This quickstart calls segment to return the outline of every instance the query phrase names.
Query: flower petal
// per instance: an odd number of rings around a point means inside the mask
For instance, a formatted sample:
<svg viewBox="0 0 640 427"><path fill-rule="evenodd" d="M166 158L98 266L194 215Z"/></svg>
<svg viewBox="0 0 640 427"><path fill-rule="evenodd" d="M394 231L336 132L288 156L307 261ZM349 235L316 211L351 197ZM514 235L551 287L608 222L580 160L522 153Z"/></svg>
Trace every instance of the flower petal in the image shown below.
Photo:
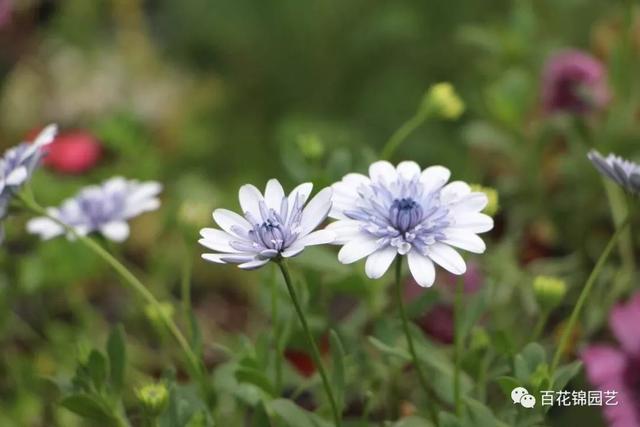
<svg viewBox="0 0 640 427"><path fill-rule="evenodd" d="M250 184L247 184L240 187L239 194L239 200L241 208L244 214L248 212L252 217L257 219L261 218L259 206L260 202L264 200L262 194L255 186Z"/></svg>
<svg viewBox="0 0 640 427"><path fill-rule="evenodd" d="M365 268L366 275L371 279L377 279L383 276L397 255L397 248L390 246L374 252L367 257Z"/></svg>
<svg viewBox="0 0 640 427"><path fill-rule="evenodd" d="M431 287L435 281L435 268L433 262L426 256L421 255L418 251L412 250L407 254L409 268L412 275L417 284L423 287Z"/></svg>
<svg viewBox="0 0 640 427"><path fill-rule="evenodd" d="M350 241L342 247L338 254L338 260L344 264L349 264L366 257L378 249L377 239L362 234L360 237Z"/></svg>
<svg viewBox="0 0 640 427"><path fill-rule="evenodd" d="M314 231L296 241L296 245L300 244L304 246L309 246L333 243L336 237L335 233L329 230L324 229L315 231Z"/></svg>
<svg viewBox="0 0 640 427"><path fill-rule="evenodd" d="M37 234L41 239L46 240L56 237L65 233L65 229L61 225L49 218L45 217L38 217L33 219L28 222L26 227L28 232L32 234Z"/></svg>
<svg viewBox="0 0 640 427"><path fill-rule="evenodd" d="M272 209L278 212L281 206L282 199L285 197L284 191L282 186L277 179L270 179L267 183L264 196L265 202L268 208Z"/></svg>
<svg viewBox="0 0 640 427"><path fill-rule="evenodd" d="M418 176L422 173L420 167L415 161L404 161L399 163L396 169L398 175L405 179L410 180L414 177Z"/></svg>
<svg viewBox="0 0 640 427"><path fill-rule="evenodd" d="M331 207L332 189L329 187L322 190L307 204L302 212L302 216L300 224L300 236L304 236L312 231L321 223L326 219Z"/></svg>
<svg viewBox="0 0 640 427"><path fill-rule="evenodd" d="M358 221L349 219L341 220L333 222L324 229L335 233L335 238L332 244L345 244L349 241L361 235L362 234L361 227L360 223Z"/></svg>
<svg viewBox="0 0 640 427"><path fill-rule="evenodd" d="M437 165L426 168L421 175L421 180L425 186L425 192L427 192L442 188L446 184L450 177L451 173L448 168L441 166Z"/></svg>
<svg viewBox="0 0 640 427"><path fill-rule="evenodd" d="M445 238L442 242L449 245L454 246L467 251L475 253L482 253L486 250L486 246L483 240L474 233L463 230L450 229L452 230L444 230Z"/></svg>
<svg viewBox="0 0 640 427"><path fill-rule="evenodd" d="M241 235L233 230L238 227L247 232L251 229L251 226L247 220L241 216L234 212L224 209L216 209L213 213L213 218L218 225L226 232L235 236L242 237Z"/></svg>
<svg viewBox="0 0 640 427"><path fill-rule="evenodd" d="M396 180L397 176L396 168L392 164L387 161L378 161L370 165L369 170L369 174L372 181L379 182L391 182Z"/></svg>
<svg viewBox="0 0 640 427"><path fill-rule="evenodd" d="M493 228L493 219L486 214L478 213L473 213L461 212L463 213L458 213L453 217L453 221L450 228L461 229L475 233L480 233L488 231Z"/></svg>
<svg viewBox="0 0 640 427"><path fill-rule="evenodd" d="M251 270L256 269L263 266L264 265L269 262L269 258L264 260L255 260L240 264L238 267L244 270Z"/></svg>
<svg viewBox="0 0 640 427"><path fill-rule="evenodd" d="M436 263L451 273L459 275L465 273L466 267L464 260L460 254L448 245L441 243L436 243L428 247L427 256Z"/></svg>
<svg viewBox="0 0 640 427"><path fill-rule="evenodd" d="M625 304L621 304L614 307L610 314L609 321L610 328L625 351L629 354L636 355L640 355L640 342L638 330L638 326L640 323L640 294L638 294Z"/></svg>
<svg viewBox="0 0 640 427"><path fill-rule="evenodd" d="M107 238L113 241L118 242L122 242L128 238L129 234L129 226L126 222L122 221L113 221L115 222L106 223L100 227L100 232Z"/></svg>

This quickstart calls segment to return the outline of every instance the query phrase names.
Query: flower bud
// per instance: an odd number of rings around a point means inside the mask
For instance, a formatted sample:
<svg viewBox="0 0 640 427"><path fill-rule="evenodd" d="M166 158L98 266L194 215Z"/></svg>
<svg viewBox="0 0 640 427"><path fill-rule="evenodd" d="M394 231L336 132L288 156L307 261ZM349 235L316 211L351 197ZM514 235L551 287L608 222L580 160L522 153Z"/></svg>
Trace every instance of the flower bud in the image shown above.
<svg viewBox="0 0 640 427"><path fill-rule="evenodd" d="M304 157L311 160L320 158L324 155L325 151L325 146L319 136L315 134L309 133L299 135L296 141L297 144Z"/></svg>
<svg viewBox="0 0 640 427"><path fill-rule="evenodd" d="M541 309L550 311L557 307L563 299L567 290L566 283L562 280L554 277L544 276L537 276L534 280L533 285L534 293L537 301Z"/></svg>
<svg viewBox="0 0 640 427"><path fill-rule="evenodd" d="M494 217L499 210L499 195L496 189L489 187L484 187L474 183L471 187L472 191L476 192L480 192L484 193L487 197L488 201L487 206L484 208L483 212L488 215Z"/></svg>
<svg viewBox="0 0 640 427"><path fill-rule="evenodd" d="M455 91L454 86L447 82L443 82L431 86L426 94L423 106L427 109L434 112L441 118L449 120L454 120L460 117L464 111L465 107L464 103Z"/></svg>
<svg viewBox="0 0 640 427"><path fill-rule="evenodd" d="M163 315L168 318L172 318L175 312L174 308L172 304L167 302L160 302L158 307L149 303L144 310L147 317L154 323L159 324L163 324Z"/></svg>
<svg viewBox="0 0 640 427"><path fill-rule="evenodd" d="M135 392L138 399L147 413L152 416L156 416L163 412L168 402L169 393L166 385L162 383L156 384L149 384L135 390Z"/></svg>

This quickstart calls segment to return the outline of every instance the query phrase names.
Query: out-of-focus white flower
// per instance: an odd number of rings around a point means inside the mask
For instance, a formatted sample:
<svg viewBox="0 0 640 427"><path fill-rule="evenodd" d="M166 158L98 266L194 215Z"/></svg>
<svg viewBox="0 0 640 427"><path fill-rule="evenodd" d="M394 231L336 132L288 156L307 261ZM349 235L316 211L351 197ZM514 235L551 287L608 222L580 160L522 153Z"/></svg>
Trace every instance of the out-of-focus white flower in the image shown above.
<svg viewBox="0 0 640 427"><path fill-rule="evenodd" d="M457 180L446 185L451 172L443 166L433 166L422 171L417 163L408 161L402 162L396 167L385 161L372 163L369 169L369 176L355 173L348 174L339 182L334 185L333 207L330 216L339 220L326 227L337 234L335 243L343 245L338 256L340 262L347 264L367 257L365 269L368 278L379 278L386 272L397 255L406 255L411 273L420 286L432 286L435 280L434 262L452 273L460 275L466 271L466 264L454 247L477 253L485 252L485 244L477 234L488 231L493 227L493 219L481 212L487 204L487 196L481 192L472 192L468 184Z"/></svg>
<svg viewBox="0 0 640 427"><path fill-rule="evenodd" d="M49 125L35 138L33 143L24 142L6 151L0 159L0 221L6 216L10 201L16 193L30 178L35 170L39 165L44 154L43 147L52 142L57 131L56 125ZM4 232L0 224L0 243L2 243Z"/></svg>
<svg viewBox="0 0 640 427"><path fill-rule="evenodd" d="M135 180L128 180L121 177L114 177L98 186L89 186L80 191L75 197L68 199L58 208L47 208L48 215L74 229L75 233L83 236L93 232L99 232L107 238L120 243L129 237L129 229L128 220L145 212L156 210L161 205L158 196L162 189L161 184L153 181L145 182L139 182ZM27 229L30 233L37 234L43 239L49 239L66 233L65 228L51 218L39 217L28 222Z"/></svg>
<svg viewBox="0 0 640 427"><path fill-rule="evenodd" d="M588 153L588 157L600 173L605 176L614 181L624 189L637 196L640 192L640 165L634 162L622 158L613 154L609 154L606 158L594 149Z"/></svg>
<svg viewBox="0 0 640 427"><path fill-rule="evenodd" d="M239 191L239 199L243 215L224 209L218 209L213 212L213 218L221 229L205 228L201 230L199 243L216 252L203 254L202 258L211 262L239 264L241 269L254 269L262 266L271 260L292 257L302 252L306 246L324 244L332 242L335 236L332 232L325 230L313 231L326 219L331 207L332 190L328 188L323 189L306 204L313 187L311 183L300 184L287 197L280 183L274 178L267 183L264 195L254 186L249 184L242 186Z"/></svg>

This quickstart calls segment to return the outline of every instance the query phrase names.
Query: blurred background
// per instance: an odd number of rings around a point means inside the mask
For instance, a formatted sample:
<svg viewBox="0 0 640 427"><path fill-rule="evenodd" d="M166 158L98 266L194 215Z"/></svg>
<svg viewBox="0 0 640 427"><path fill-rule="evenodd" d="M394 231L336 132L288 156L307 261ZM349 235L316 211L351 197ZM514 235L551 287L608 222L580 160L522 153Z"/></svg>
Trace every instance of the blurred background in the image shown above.
<svg viewBox="0 0 640 427"><path fill-rule="evenodd" d="M216 344L236 349L263 336L269 316L271 268L245 274L232 267L207 264L199 258L198 229L212 226L211 211L219 206L237 210L237 187L248 182L260 186L276 176L288 190L301 181L314 181L316 190L352 171L362 171L377 158L388 138L419 109L428 88L439 81L452 82L467 108L458 120L426 119L404 142L392 160L412 159L424 166L443 164L452 170L454 178L497 188L501 205L480 270L495 291L483 329L517 343L535 320L536 308L530 284L532 276L544 273L565 277L569 285L569 300L550 320L547 332L551 343L612 228L609 199L615 216L616 192L607 192L584 156L589 146L634 157L638 152L640 23L633 1L591 0L499 0L480 2L469 0L312 0L0 0L0 149L27 139L50 121L60 124L59 150L36 176L32 187L41 205L56 205L82 187L115 175L163 182L163 208L135 219L128 242L111 247L178 316L185 281L190 283L194 311L199 321L207 367L223 367L229 358ZM7 235L0 257L0 426L85 426L80 419L55 405L57 393L41 380L69 378L85 348L101 347L112 324L125 323L133 362L131 385L159 376L174 358L171 339L154 319L95 256L61 238L42 244L23 230L27 215L14 215L6 221ZM357 360L360 331L382 328L375 320L386 308L386 281L367 281L362 266L339 266L330 247L309 251L295 261L296 273L305 276L319 338L328 324L339 325ZM608 102L577 111L550 108L544 101L544 71L550 57L568 49L581 50L603 66ZM634 235L620 245L620 259L603 276L620 284L595 294L576 339L610 339L605 324L610 306L631 292ZM602 426L597 409L553 411L554 425ZM297 340L295 330L290 341L290 375L301 375ZM243 411L236 401L224 399L232 425L242 425ZM361 380L376 390L383 382L374 369ZM509 403L505 395L493 393L496 402ZM387 410L397 415L403 411L401 403ZM588 389L583 378L574 387ZM498 359L503 348L493 342Z"/></svg>

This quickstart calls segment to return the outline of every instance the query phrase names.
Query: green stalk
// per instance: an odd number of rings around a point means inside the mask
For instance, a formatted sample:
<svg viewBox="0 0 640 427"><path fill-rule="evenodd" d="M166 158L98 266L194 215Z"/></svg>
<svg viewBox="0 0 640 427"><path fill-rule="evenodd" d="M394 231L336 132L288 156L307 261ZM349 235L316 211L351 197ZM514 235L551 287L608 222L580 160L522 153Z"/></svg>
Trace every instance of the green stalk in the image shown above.
<svg viewBox="0 0 640 427"><path fill-rule="evenodd" d="M340 427L341 423L341 417L337 407L335 398L333 393L316 344L307 322L306 318L300 304L294 287L292 282L285 259L279 259L277 263L281 271L292 301L311 348L313 358L322 380L323 385L329 401L333 415L335 426Z"/></svg>
<svg viewBox="0 0 640 427"><path fill-rule="evenodd" d="M381 159L389 160L398 148L416 129L422 125L429 115L428 109L423 108L419 108L414 115L395 131L385 144L381 153Z"/></svg>
<svg viewBox="0 0 640 427"><path fill-rule="evenodd" d="M534 328L534 331L532 336L531 341L537 341L540 336L541 335L548 320L550 314L550 310L546 309L542 309L545 310L541 312L539 316L538 320Z"/></svg>
<svg viewBox="0 0 640 427"><path fill-rule="evenodd" d="M280 327L278 315L278 304L277 283L274 275L274 280L271 281L271 318L273 323L274 343L274 348L275 358L274 362L275 366L275 386L278 393L280 393L282 389L282 358L280 346L281 329Z"/></svg>
<svg viewBox="0 0 640 427"><path fill-rule="evenodd" d="M455 411L458 416L460 416L462 412L462 405L460 387L461 355L462 357L462 342L463 340L461 318L462 314L463 291L464 285L463 275L456 280L454 303L454 373L453 382Z"/></svg>
<svg viewBox="0 0 640 427"><path fill-rule="evenodd" d="M422 387L427 395L427 409L434 425L439 427L439 422L432 392L426 377L419 362L410 331L408 320L403 300L403 290L401 278L402 274L402 267L403 257L398 255L396 262L395 274L396 300L401 319L403 329L407 342L412 360Z"/></svg>
<svg viewBox="0 0 640 427"><path fill-rule="evenodd" d="M125 266L91 238L77 234L73 228L68 226L57 219L49 215L47 211L36 203L32 197L27 197L23 194L18 194L18 198L21 200L25 207L37 215L45 216L60 225L78 241L109 265L121 278L124 282L148 304L154 307L154 308L178 343L184 353L190 368L191 374L200 384L204 393L205 401L209 402L209 386L204 376L203 367L199 361L198 357L194 354L188 342L175 323L164 311L160 303L153 295Z"/></svg>
<svg viewBox="0 0 640 427"><path fill-rule="evenodd" d="M569 340L582 309L593 287L617 241L629 224L631 217L629 213L616 230L610 239L604 250L601 254L589 276L574 308L571 314L568 322L563 332L557 349L554 355L550 371L552 374L556 371L562 355L566 349Z"/></svg>

